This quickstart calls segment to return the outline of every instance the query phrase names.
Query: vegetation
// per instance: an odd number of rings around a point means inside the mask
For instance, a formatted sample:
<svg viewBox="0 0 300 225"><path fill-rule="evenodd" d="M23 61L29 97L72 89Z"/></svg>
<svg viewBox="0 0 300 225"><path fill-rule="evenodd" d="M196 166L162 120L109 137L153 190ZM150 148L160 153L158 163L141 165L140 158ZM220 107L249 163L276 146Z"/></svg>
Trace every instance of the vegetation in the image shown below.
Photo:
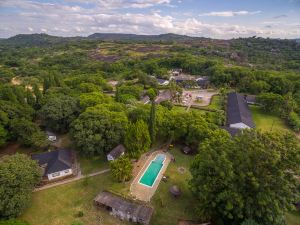
<svg viewBox="0 0 300 225"><path fill-rule="evenodd" d="M112 172L112 176L119 182L124 182L130 180L132 176L132 172L133 166L129 158L123 156L118 159L110 162L110 167Z"/></svg>
<svg viewBox="0 0 300 225"><path fill-rule="evenodd" d="M297 197L297 190L295 174L297 173L300 160L299 155L299 146L297 141L294 136L289 134L270 133L263 133L254 131L246 131L242 134L232 139L223 131L216 131L213 137L205 141L200 145L199 154L196 158L191 167L191 171L193 178L191 182L192 189L200 203L198 209L201 216L208 216L219 224L239 224L247 219L252 219L264 225L273 224L282 224L284 220L284 213L292 208L291 202L295 201Z"/></svg>
<svg viewBox="0 0 300 225"><path fill-rule="evenodd" d="M12 156L5 156L0 159L0 199L0 219L10 218L18 216L30 205L31 199L31 194L34 187L40 180L41 174L39 167L36 162L32 160L25 155L21 154L16 154Z"/></svg>
<svg viewBox="0 0 300 225"><path fill-rule="evenodd" d="M143 121L139 120L135 123L130 123L127 128L125 138L124 144L125 144L127 150L131 157L136 158L138 159L142 153L146 152L150 148L151 142L147 124Z"/></svg>
<svg viewBox="0 0 300 225"><path fill-rule="evenodd" d="M231 224L252 223L256 222L262 225L269 223L276 224L291 203L290 191L293 187L287 174L277 172L293 169L285 157L278 161L286 145L292 148L286 155L293 154L294 147L289 134L283 137L277 134L247 133L232 140L225 134L218 130L218 126L223 125L225 117L224 110L226 90L235 90L248 94L255 94L260 105L251 108L256 126L263 131L288 131L290 126L294 131L299 132L300 99L300 45L291 40L277 40L257 38L251 38L228 40L217 40L179 36L170 34L157 36L132 36L130 41L128 35L104 35L96 34L86 38L61 38L43 34L39 35L20 35L0 42L0 147L10 142L18 142L27 148L46 149L48 145L44 132L47 128L63 134L70 133L74 148L80 153L79 160L85 174L108 168L108 163L104 162L106 153L120 143L125 144L130 157L137 158L149 149L150 144L171 140L188 146L200 152L192 166L191 172L193 176L191 183L197 198L202 200L200 204L193 200L193 196L188 187L188 182L192 177L188 171L185 177L177 173L178 166L188 167L192 159L179 154L175 150L176 163L171 163L166 173L172 182L181 186L184 198L176 201L167 194L170 183L162 183L159 188L162 194L157 193L151 203L159 209L154 217L154 224L175 224L179 216L190 219L205 219L202 214L223 219L218 225L225 221ZM92 200L100 190L111 189L125 195L130 191L127 184L113 182L111 175L105 175L93 178L34 194L34 204L23 217L33 224L65 224L80 223L93 225L98 223L96 215L100 215L104 224L127 224L116 220L104 212L97 212L91 206ZM220 95L213 97L211 105L200 110L191 108L189 112L171 104L180 102L183 89L175 81L164 87L159 86L155 78L169 79L169 69L182 68L183 72L195 75L204 74L210 77L210 86L220 89ZM111 165L115 180L123 181L129 179L130 159L123 158ZM155 98L159 89L168 89L171 94L171 102L165 102L160 105L155 104ZM11 210L5 202L5 209L0 207L1 214L10 217L18 215L25 207L25 203ZM264 189L264 196L258 195L257 187L265 187L267 182L274 182L275 174L279 179L274 188ZM138 101L147 94L152 104L144 105ZM13 188L1 184L0 192L5 193ZM189 207L189 203L199 206L201 214ZM207 176L213 168L217 169L215 176ZM108 81L117 81L118 85L111 87ZM229 186L233 191L219 193L220 189L227 190ZM15 164L17 173L24 166ZM25 191L32 189L34 184L30 182ZM22 170L24 177L28 178L27 173L31 170ZM256 171L252 171L253 165L260 165ZM83 211L83 217L73 217ZM293 221L294 215L289 214L289 221ZM165 207L168 201L174 208ZM24 195L24 199L28 202L29 197ZM142 40L144 42L137 42L131 40ZM262 220L260 215L267 215ZM61 202L54 201L59 198Z"/></svg>

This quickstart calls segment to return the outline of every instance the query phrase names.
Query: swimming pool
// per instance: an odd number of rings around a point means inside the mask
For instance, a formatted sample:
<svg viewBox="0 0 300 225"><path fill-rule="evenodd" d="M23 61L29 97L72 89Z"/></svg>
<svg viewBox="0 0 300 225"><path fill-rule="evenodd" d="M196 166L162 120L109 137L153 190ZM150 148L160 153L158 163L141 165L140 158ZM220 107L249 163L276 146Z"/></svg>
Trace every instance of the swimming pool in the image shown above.
<svg viewBox="0 0 300 225"><path fill-rule="evenodd" d="M152 160L148 167L141 178L139 182L139 183L149 187L152 187L160 172L162 167L163 167L163 163L166 157L164 154L159 154L154 158L156 159Z"/></svg>

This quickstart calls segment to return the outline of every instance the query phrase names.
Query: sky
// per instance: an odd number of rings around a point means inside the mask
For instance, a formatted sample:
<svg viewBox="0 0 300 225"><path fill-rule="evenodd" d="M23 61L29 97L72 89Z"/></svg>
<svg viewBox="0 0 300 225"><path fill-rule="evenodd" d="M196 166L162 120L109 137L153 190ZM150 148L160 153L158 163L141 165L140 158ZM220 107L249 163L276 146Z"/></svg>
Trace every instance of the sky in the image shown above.
<svg viewBox="0 0 300 225"><path fill-rule="evenodd" d="M300 38L300 0L0 0L0 38L5 38L19 34L42 33L59 36L86 36L95 33L119 33L152 34L175 33L184 35L225 39L255 36L275 38Z"/></svg>

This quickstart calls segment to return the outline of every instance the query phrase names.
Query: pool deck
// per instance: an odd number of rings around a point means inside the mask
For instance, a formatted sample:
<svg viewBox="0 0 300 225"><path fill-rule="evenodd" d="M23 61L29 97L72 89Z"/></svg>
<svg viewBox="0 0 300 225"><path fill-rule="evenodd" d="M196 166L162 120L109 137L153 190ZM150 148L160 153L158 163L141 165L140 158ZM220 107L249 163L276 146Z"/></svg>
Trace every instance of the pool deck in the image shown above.
<svg viewBox="0 0 300 225"><path fill-rule="evenodd" d="M171 160L171 155L168 153L161 150L159 150L154 152L150 155L149 156L145 155L141 156L143 157L147 157L147 159L144 164L142 168L132 182L130 188L130 193L133 198L137 199L142 201L149 202L151 198L154 194L159 185L160 182ZM151 162L159 154L164 154L166 157L163 163L163 167L162 167L158 176L155 182L152 187L149 187L139 183L140 180L146 170Z"/></svg>

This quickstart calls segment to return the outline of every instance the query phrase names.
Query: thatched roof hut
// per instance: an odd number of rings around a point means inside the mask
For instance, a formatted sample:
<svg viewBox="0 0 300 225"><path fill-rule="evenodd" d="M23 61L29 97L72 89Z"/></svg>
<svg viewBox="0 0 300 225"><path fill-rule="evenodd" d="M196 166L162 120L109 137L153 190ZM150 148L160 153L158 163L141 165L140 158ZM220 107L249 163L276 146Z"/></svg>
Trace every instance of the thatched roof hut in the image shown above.
<svg viewBox="0 0 300 225"><path fill-rule="evenodd" d="M169 190L171 194L175 197L179 197L181 195L181 191L179 187L176 185L172 185L174 186L171 186Z"/></svg>

